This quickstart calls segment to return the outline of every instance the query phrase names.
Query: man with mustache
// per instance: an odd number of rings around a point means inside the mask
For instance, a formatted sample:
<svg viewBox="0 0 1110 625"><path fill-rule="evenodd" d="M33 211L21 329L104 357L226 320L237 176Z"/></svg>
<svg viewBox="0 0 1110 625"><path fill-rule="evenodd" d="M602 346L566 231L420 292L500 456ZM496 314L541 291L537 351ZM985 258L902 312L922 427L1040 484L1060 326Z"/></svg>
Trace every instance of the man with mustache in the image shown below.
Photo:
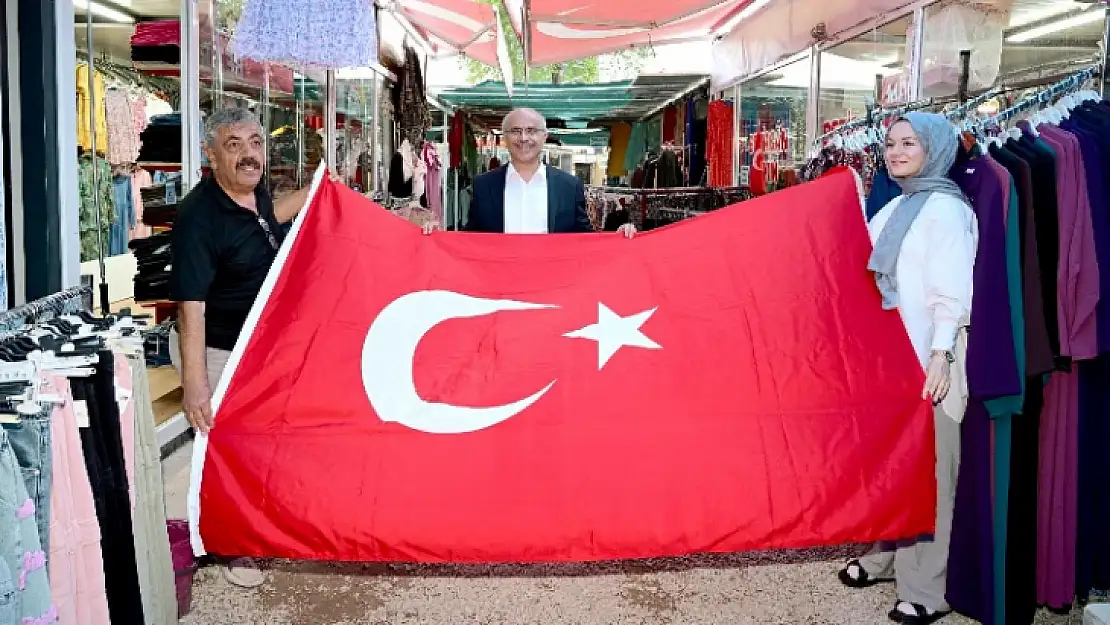
<svg viewBox="0 0 1110 625"><path fill-rule="evenodd" d="M473 193L465 231L531 234L594 232L587 212L584 185L578 178L551 166L542 165L540 158L548 134L544 117L531 108L519 108L511 111L502 121L502 139L510 153L510 164L480 175L474 180ZM618 230L629 239L637 233L634 224L626 223ZM427 224L423 230L429 234L436 226Z"/></svg>
<svg viewBox="0 0 1110 625"><path fill-rule="evenodd" d="M212 172L180 201L172 232L171 300L178 302L176 327L170 334L171 357L182 379L184 412L193 430L203 433L212 427L211 397L283 239L283 224L290 223L308 200L308 187L274 201L262 182L266 158L261 123L248 109L231 108L214 112L206 121L205 147ZM229 582L245 588L257 587L265 580L260 570L248 558L232 559L224 571Z"/></svg>

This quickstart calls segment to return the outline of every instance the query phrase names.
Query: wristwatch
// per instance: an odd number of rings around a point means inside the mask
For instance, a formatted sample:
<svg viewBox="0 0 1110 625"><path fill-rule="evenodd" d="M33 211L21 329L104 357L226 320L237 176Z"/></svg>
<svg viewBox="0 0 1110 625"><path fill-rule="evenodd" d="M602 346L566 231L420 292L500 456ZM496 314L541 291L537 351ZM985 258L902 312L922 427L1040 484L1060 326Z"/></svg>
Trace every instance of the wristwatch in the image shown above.
<svg viewBox="0 0 1110 625"><path fill-rule="evenodd" d="M943 355L949 364L953 364L955 359L954 354L951 350L933 350L932 353L934 355Z"/></svg>

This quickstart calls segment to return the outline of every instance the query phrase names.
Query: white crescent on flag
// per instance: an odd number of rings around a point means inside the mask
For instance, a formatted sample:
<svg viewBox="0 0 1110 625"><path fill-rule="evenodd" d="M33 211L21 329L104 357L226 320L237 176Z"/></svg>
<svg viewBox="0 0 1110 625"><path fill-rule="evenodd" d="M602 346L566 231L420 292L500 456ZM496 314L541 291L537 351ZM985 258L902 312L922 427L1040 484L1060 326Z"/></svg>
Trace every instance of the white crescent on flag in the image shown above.
<svg viewBox="0 0 1110 625"><path fill-rule="evenodd" d="M391 302L376 317L367 333L362 352L362 375L365 392L379 418L386 422L396 422L415 430L437 434L454 434L472 432L493 426L518 414L540 399L555 383L555 379L542 389L523 399L504 405L485 407L469 407L426 401L417 394L413 373L413 361L418 344L429 331L441 322L451 319L476 317L504 311L556 308L556 306L509 300L495 300L479 298L444 290L432 290L408 293Z"/></svg>

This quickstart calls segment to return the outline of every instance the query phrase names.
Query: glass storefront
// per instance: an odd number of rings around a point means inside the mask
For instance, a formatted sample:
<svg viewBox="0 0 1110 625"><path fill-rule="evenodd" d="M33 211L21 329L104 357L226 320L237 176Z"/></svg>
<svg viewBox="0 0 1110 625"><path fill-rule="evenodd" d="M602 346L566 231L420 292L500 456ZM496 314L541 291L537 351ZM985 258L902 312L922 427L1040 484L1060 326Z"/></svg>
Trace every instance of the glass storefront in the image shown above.
<svg viewBox="0 0 1110 625"><path fill-rule="evenodd" d="M961 51L971 51L967 61L967 96L1005 85L1016 95L1024 88L1053 81L1102 61L1107 9L1104 5L1067 0L1016 0L1006 3L971 3L955 0L945 0L918 8L909 8L895 19L872 20L847 33L829 34L827 42L813 46L820 63L814 68L809 55L749 78L732 87L741 103L741 121L737 134L741 182L750 182L754 190L772 190L783 183L783 168L803 164L816 148L806 143L866 114L868 107L932 102L927 108L935 111L955 101L963 67Z"/></svg>
<svg viewBox="0 0 1110 625"><path fill-rule="evenodd" d="M808 58L790 63L743 84L739 91L740 112L739 119L740 183L749 186L758 194L774 190L783 184L781 176L791 169L794 163L805 157L806 125L806 114L810 91L811 62Z"/></svg>
<svg viewBox="0 0 1110 625"><path fill-rule="evenodd" d="M886 107L907 102L910 67L908 46L913 24L912 14L889 23L870 30L849 40L821 52L819 83L819 135L828 132L840 125L865 115L869 106L874 106L877 99Z"/></svg>

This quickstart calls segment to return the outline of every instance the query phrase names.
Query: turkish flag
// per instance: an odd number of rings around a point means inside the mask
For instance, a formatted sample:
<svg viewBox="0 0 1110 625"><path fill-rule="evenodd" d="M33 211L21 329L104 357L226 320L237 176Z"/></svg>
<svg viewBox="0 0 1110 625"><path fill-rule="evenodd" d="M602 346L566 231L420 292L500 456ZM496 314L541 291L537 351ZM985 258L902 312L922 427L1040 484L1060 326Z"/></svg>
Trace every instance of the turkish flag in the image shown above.
<svg viewBox="0 0 1110 625"><path fill-rule="evenodd" d="M215 428L195 445L192 515L195 550L230 555L361 561L479 562L613 559L809 546L912 537L934 530L935 490L932 410L921 398L923 374L897 312L884 311L867 264L870 248L855 174L845 172L627 239L616 233L538 236L442 232L423 236L417 227L318 175L314 198L283 247L216 393Z"/></svg>

